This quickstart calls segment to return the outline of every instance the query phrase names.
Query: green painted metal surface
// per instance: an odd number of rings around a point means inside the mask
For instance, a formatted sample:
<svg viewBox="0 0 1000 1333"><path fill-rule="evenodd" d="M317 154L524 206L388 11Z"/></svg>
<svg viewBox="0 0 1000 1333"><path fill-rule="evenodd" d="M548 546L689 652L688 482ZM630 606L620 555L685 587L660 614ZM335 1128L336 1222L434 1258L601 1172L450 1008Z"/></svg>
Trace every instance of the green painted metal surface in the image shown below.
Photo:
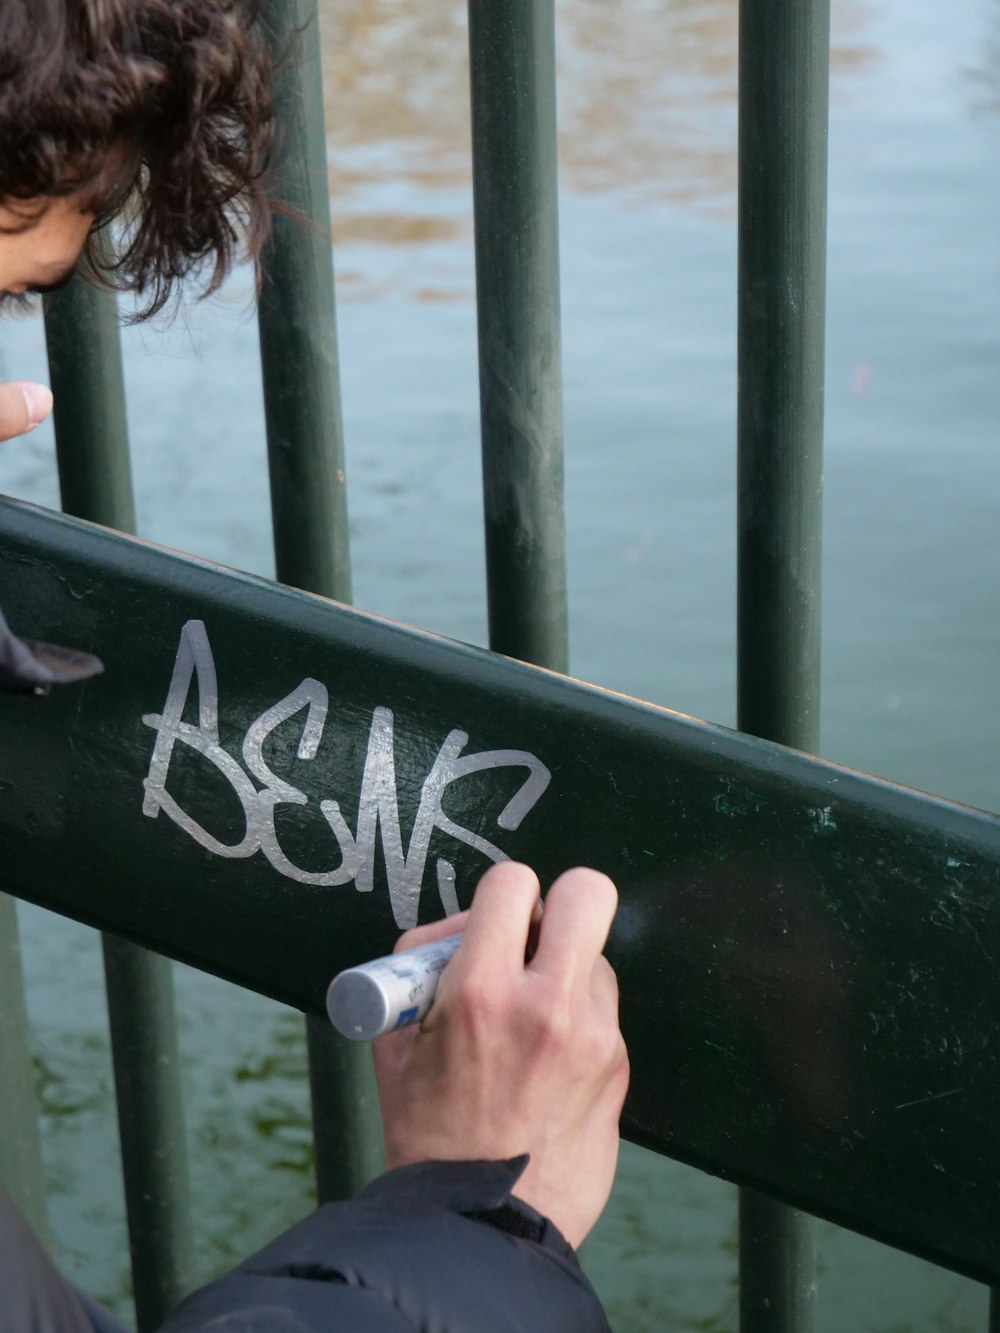
<svg viewBox="0 0 1000 1333"><path fill-rule="evenodd" d="M818 742L821 556L829 0L782 0L775 4L745 3L740 12L739 266L738 321L738 566L739 718L741 728L808 749Z"/></svg>
<svg viewBox="0 0 1000 1333"><path fill-rule="evenodd" d="M192 1286L193 1276L189 1179L172 968L168 959L110 933L102 941L137 1325L140 1333L157 1328ZM66 513L124 531L135 530L135 520L121 351L115 298L77 277L66 289L45 299L45 323L51 383L54 391L57 457L62 505Z"/></svg>
<svg viewBox="0 0 1000 1333"><path fill-rule="evenodd" d="M289 584L349 600L350 568L330 225L329 196L319 43L315 0L265 0L260 12L279 65L275 81L275 113L280 127L277 157L269 190L279 206L264 257L264 276L259 299L259 327L275 548L280 579Z"/></svg>
<svg viewBox="0 0 1000 1333"><path fill-rule="evenodd" d="M0 598L16 631L99 652L107 674L44 699L0 698L4 744L0 845L11 890L318 1014L329 978L343 966L389 947L399 926L466 902L492 848L535 864L546 881L569 863L592 863L617 877L623 900L608 951L622 982L622 1019L635 1070L624 1127L631 1138L982 1279L1000 1280L1000 969L1000 820L758 740L603 692L534 668L10 502L0 505Z"/></svg>
<svg viewBox="0 0 1000 1333"><path fill-rule="evenodd" d="M51 1247L38 1126L35 1087L30 1049L15 900L5 893L0 893L0 1085L2 1089L3 1131L0 1135L0 1187L5 1188L44 1245Z"/></svg>
<svg viewBox="0 0 1000 1333"><path fill-rule="evenodd" d="M187 1154L171 964L168 959L106 931L102 940L131 1263L138 1333L157 1329L194 1284L193 1241Z"/></svg>
<svg viewBox="0 0 1000 1333"><path fill-rule="evenodd" d="M817 1288L816 1279L817 1260L814 1219L756 1190L744 1187L739 1193L739 1316L741 1333L756 1333L768 1330L802 1333L814 1326Z"/></svg>
<svg viewBox="0 0 1000 1333"><path fill-rule="evenodd" d="M267 435L272 519L277 577L286 584L346 601L351 597L350 559L323 99L316 0L267 0L261 12L278 65L274 88L280 139L270 187L272 196L294 214L274 213L272 234L265 249L258 316ZM326 1022L308 1017L307 1038L319 1201L351 1197L381 1170L383 1161L372 1064L367 1047L341 1047Z"/></svg>
<svg viewBox="0 0 1000 1333"><path fill-rule="evenodd" d="M44 299L45 327L50 376L57 391L54 410L61 504L66 513L130 532L136 528L121 349L115 298L78 277L67 288Z"/></svg>
<svg viewBox="0 0 1000 1333"><path fill-rule="evenodd" d="M822 477L830 0L745 0L739 10L738 520L738 725L740 730L810 752L819 748ZM814 1327L817 1289L815 1243L811 1219L749 1189L740 1194L740 1333L807 1333Z"/></svg>
<svg viewBox="0 0 1000 1333"><path fill-rule="evenodd" d="M519 658L565 671L568 662L563 477L554 20L552 0L470 0L469 22L479 366L489 630L491 647Z"/></svg>

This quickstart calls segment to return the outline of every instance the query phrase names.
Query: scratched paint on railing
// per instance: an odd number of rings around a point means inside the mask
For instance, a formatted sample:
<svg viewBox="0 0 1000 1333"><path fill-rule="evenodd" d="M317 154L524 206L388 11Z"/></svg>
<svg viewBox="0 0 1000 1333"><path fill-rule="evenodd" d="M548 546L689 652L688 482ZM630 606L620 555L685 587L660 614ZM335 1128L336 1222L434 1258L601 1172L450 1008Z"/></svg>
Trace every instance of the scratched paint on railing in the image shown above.
<svg viewBox="0 0 1000 1333"><path fill-rule="evenodd" d="M263 757L264 743L276 728L305 709L305 718L296 756L302 761L316 758L329 711L329 693L324 683L309 677L250 724L241 747L245 768L220 744L218 679L206 627L201 620L189 620L182 629L164 711L142 715L142 722L157 733L144 790L143 813L153 819L162 811L202 847L222 858L245 858L261 852L279 874L301 883L320 886L353 885L363 893L374 888L377 834L380 827L391 908L401 930L415 925L431 837L435 830L479 851L493 863L509 859L504 851L480 835L448 818L441 805L448 786L483 770L511 767L527 768L528 776L495 818L502 830L516 830L544 793L552 773L535 755L519 749L500 749L462 755L470 736L456 727L448 733L422 785L418 807L407 850L403 849L396 776L393 711L380 705L373 711L360 794L356 831L352 833L335 798L318 802L336 844L340 860L328 870L312 871L293 864L279 843L274 811L283 804L307 806L308 795L272 770ZM231 843L221 842L166 790L171 759L178 741L201 755L226 778L241 805L245 823L242 837ZM448 914L458 911L455 868L447 859L436 859L436 879L443 908ZM198 724L182 720L192 682L198 683Z"/></svg>

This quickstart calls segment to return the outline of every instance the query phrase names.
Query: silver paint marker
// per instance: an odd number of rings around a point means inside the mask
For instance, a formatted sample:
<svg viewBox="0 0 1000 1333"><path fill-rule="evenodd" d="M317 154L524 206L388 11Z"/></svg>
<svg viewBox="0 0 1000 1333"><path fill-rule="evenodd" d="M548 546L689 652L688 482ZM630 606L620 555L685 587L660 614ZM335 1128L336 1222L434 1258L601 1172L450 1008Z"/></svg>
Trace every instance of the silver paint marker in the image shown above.
<svg viewBox="0 0 1000 1333"><path fill-rule="evenodd" d="M333 1026L343 1035L353 1040L370 1040L384 1033L422 1020L431 1008L440 977L462 940L461 932L436 942L377 959L339 973L329 985L326 998L327 1013Z"/></svg>

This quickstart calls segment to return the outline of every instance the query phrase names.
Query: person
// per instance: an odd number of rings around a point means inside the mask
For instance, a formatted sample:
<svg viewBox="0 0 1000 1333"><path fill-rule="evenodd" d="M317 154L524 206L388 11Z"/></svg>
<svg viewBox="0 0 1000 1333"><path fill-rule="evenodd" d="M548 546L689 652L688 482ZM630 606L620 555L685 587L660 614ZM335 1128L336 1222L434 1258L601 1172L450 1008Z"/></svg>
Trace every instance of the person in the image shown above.
<svg viewBox="0 0 1000 1333"><path fill-rule="evenodd" d="M218 289L241 250L257 264L271 217L264 178L273 136L269 49L255 17L255 0L0 0L0 310L57 289L73 277L82 252L94 276L121 291L141 293L140 320L163 310L182 282L197 277L205 295ZM0 441L34 429L52 410L52 395L45 385L18 380L0 386ZM0 688L44 689L52 675L0 618Z"/></svg>
<svg viewBox="0 0 1000 1333"><path fill-rule="evenodd" d="M388 1171L349 1203L327 1204L224 1277L189 1297L163 1326L162 1333L315 1333L398 1333L427 1328L475 1333L593 1333L608 1329L603 1310L573 1253L601 1214L610 1194L619 1148L618 1123L628 1081L628 1060L617 1017L617 983L602 951L618 901L610 879L583 867L561 874L546 895L533 956L525 958L539 899L539 881L528 867L508 862L492 867L480 881L470 911L401 935L396 948L412 947L464 928L464 939L442 976L433 1008L420 1026L388 1034L373 1044ZM61 1278L24 1227L12 1228L0 1206L0 1291L22 1309L22 1322L3 1322L4 1333L111 1333L118 1326Z"/></svg>
<svg viewBox="0 0 1000 1333"><path fill-rule="evenodd" d="M298 1333L334 1329L395 1333L416 1328L587 1332L608 1327L602 1309L574 1256L610 1196L619 1147L619 1120L628 1082L628 1058L618 1021L617 981L603 950L618 901L615 886L596 870L573 868L553 882L539 916L540 885L530 868L507 861L484 874L468 912L406 933L396 945L404 949L463 929L464 938L442 978L434 1005L421 1025L379 1038L374 1047L388 1171L352 1201L324 1206L224 1277L190 1296L166 1322L162 1333ZM268 56L249 5L233 0L0 0L0 298L7 304L68 281L84 253L99 280L143 295L145 317L163 308L178 282L200 274L208 291L218 286L241 248L256 262L267 231L266 165L271 144ZM103 1333L118 1325L59 1274L0 1188L0 1324L6 1333ZM0 387L0 439L36 427L52 407L46 387L16 380ZM21 643L6 629L8 674L0 682L16 689L32 673ZM123 223L114 249L96 241L115 217Z"/></svg>

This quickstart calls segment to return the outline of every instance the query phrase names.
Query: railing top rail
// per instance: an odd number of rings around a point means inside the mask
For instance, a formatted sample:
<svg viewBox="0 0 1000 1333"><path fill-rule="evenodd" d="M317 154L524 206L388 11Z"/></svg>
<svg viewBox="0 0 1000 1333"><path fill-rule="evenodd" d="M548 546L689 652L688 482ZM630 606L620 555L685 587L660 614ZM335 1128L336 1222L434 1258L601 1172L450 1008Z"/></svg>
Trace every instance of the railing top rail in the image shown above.
<svg viewBox="0 0 1000 1333"><path fill-rule="evenodd" d="M623 901L609 951L621 979L623 1022L634 1066L626 1129L634 1139L985 1280L1000 1279L995 1236L1000 1233L1000 818L327 602L16 503L2 503L1 599L17 631L100 654L106 675L43 700L2 697L4 746L0 815L6 881L15 892L316 1013L335 970L389 945L398 927L464 902L490 855L524 858L550 877L571 855L615 875Z"/></svg>

